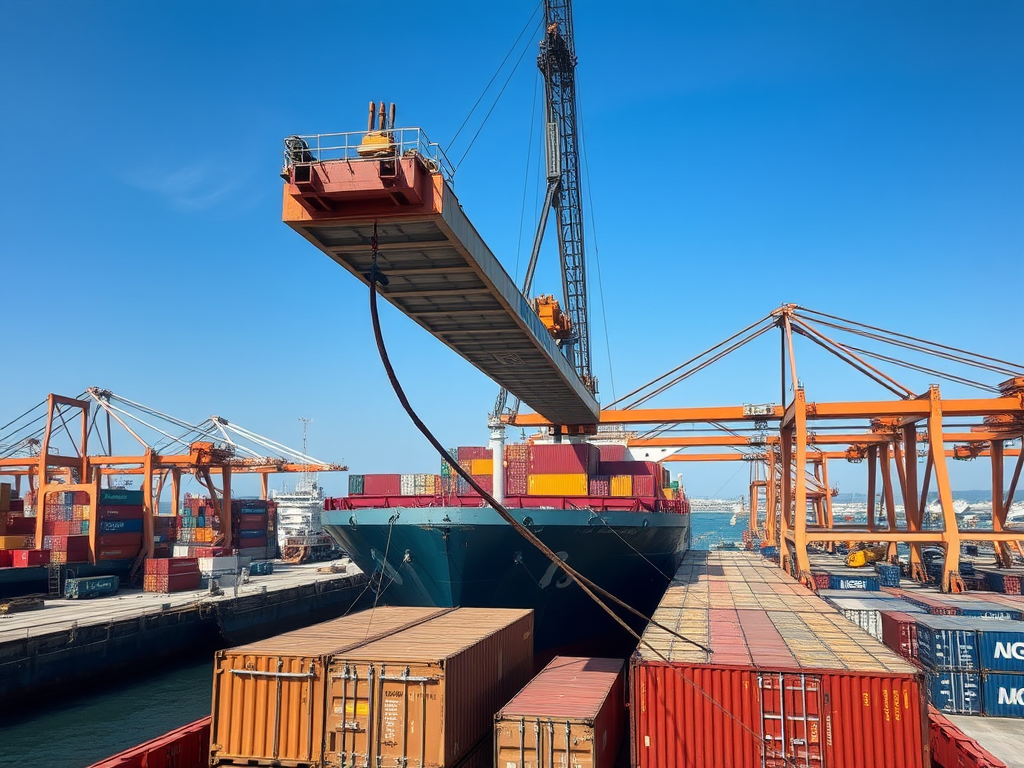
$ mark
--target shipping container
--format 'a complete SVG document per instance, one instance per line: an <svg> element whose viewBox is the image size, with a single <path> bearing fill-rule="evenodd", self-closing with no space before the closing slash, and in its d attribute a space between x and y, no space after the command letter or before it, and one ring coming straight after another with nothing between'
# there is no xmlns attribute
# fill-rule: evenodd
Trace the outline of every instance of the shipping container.
<svg viewBox="0 0 1024 768"><path fill-rule="evenodd" d="M529 470L531 475L574 475L609 474L598 471L600 453L597 447L588 443L560 443L562 444L529 445Z"/></svg>
<svg viewBox="0 0 1024 768"><path fill-rule="evenodd" d="M627 498L633 496L633 477L630 475L610 475L610 494L612 497Z"/></svg>
<svg viewBox="0 0 1024 768"><path fill-rule="evenodd" d="M143 504L143 492L140 490L116 489L99 489L98 505L123 506L137 506Z"/></svg>
<svg viewBox="0 0 1024 768"><path fill-rule="evenodd" d="M827 602L832 605L849 620L863 629L878 640L883 641L883 630L881 612L899 607L903 612L914 612L923 613L922 609L908 604L896 606L897 601L885 600L875 600L856 597L828 597Z"/></svg>
<svg viewBox="0 0 1024 768"><path fill-rule="evenodd" d="M137 547L141 546L143 539L142 533L103 533L97 535L97 547L129 547L133 546Z"/></svg>
<svg viewBox="0 0 1024 768"><path fill-rule="evenodd" d="M622 444L598 444L599 456L600 463L619 462L627 461L627 447Z"/></svg>
<svg viewBox="0 0 1024 768"><path fill-rule="evenodd" d="M141 552L141 546L128 547L123 546L119 547L106 547L97 549L95 560L100 561L118 560L135 558Z"/></svg>
<svg viewBox="0 0 1024 768"><path fill-rule="evenodd" d="M372 496L400 495L401 487L401 474L363 474L364 494Z"/></svg>
<svg viewBox="0 0 1024 768"><path fill-rule="evenodd" d="M980 714L982 710L982 687L981 676L978 672L962 671L946 671L928 670L928 680L929 700L932 706L945 714Z"/></svg>
<svg viewBox="0 0 1024 768"><path fill-rule="evenodd" d="M2 513L0 516L0 537L6 536L29 535L33 535L36 529L36 518L32 517L26 517L9 513Z"/></svg>
<svg viewBox="0 0 1024 768"><path fill-rule="evenodd" d="M493 475L493 460L488 458L489 459L474 459L470 461L470 474L477 476Z"/></svg>
<svg viewBox="0 0 1024 768"><path fill-rule="evenodd" d="M656 462L630 461L623 461L601 462L597 474L641 476L650 476L658 481L658 485L661 486L662 471L661 466Z"/></svg>
<svg viewBox="0 0 1024 768"><path fill-rule="evenodd" d="M880 586L899 587L901 575L899 565L891 563L875 562L874 567L879 579Z"/></svg>
<svg viewBox="0 0 1024 768"><path fill-rule="evenodd" d="M574 768L613 768L622 739L625 720L624 702L623 661L618 659L555 657L538 675L494 716L494 766L505 768L523 768L567 766Z"/></svg>
<svg viewBox="0 0 1024 768"><path fill-rule="evenodd" d="M880 587L878 576L872 573L866 573L862 575L838 575L834 573L830 575L829 588L833 590L849 590L872 591L879 591Z"/></svg>
<svg viewBox="0 0 1024 768"><path fill-rule="evenodd" d="M13 562L14 550L0 550L0 568L6 568L13 567Z"/></svg>
<svg viewBox="0 0 1024 768"><path fill-rule="evenodd" d="M935 670L980 670L978 647L978 634L973 623L977 620L954 616L937 616L924 614L917 617L917 639L921 662Z"/></svg>
<svg viewBox="0 0 1024 768"><path fill-rule="evenodd" d="M142 506L101 506L98 510L97 515L98 521L135 520L142 520L144 516L144 511Z"/></svg>
<svg viewBox="0 0 1024 768"><path fill-rule="evenodd" d="M145 563L145 574L150 575L176 574L185 573L199 572L198 558L192 557L176 557L174 558L165 558L161 559L153 558L147 559Z"/></svg>
<svg viewBox="0 0 1024 768"><path fill-rule="evenodd" d="M277 766L322 765L327 677L331 654L361 645L445 613L435 608L378 607L250 644L217 652L214 659L211 749L211 764L232 762L255 766Z"/></svg>
<svg viewBox="0 0 1024 768"><path fill-rule="evenodd" d="M1019 570L1015 571L1000 571L987 571L984 573L992 590L1000 593L1018 595L1022 594L1022 580L1024 580L1024 575Z"/></svg>
<svg viewBox="0 0 1024 768"><path fill-rule="evenodd" d="M456 449L456 458L458 463L465 469L469 461L475 459L483 459L492 458L492 452L490 448L486 447L463 446Z"/></svg>
<svg viewBox="0 0 1024 768"><path fill-rule="evenodd" d="M652 475L635 475L632 479L632 488L634 496L644 498L655 498L656 481L656 477Z"/></svg>
<svg viewBox="0 0 1024 768"><path fill-rule="evenodd" d="M609 476L590 476L588 483L588 492L590 496L603 497L611 496L610 480Z"/></svg>
<svg viewBox="0 0 1024 768"><path fill-rule="evenodd" d="M588 478L586 474L530 474L528 484L529 496L586 496L588 492Z"/></svg>
<svg viewBox="0 0 1024 768"><path fill-rule="evenodd" d="M115 575L97 576L80 578L70 577L66 578L64 588L65 597L69 599L80 599L109 596L117 593L120 585L119 577Z"/></svg>
<svg viewBox="0 0 1024 768"><path fill-rule="evenodd" d="M0 536L0 549L7 550L22 550L33 549L35 545L35 535L7 535L5 536Z"/></svg>
<svg viewBox="0 0 1024 768"><path fill-rule="evenodd" d="M1024 674L1018 673L1013 674L1005 673L988 673L984 675L982 685L984 714L991 716L1024 718Z"/></svg>
<svg viewBox="0 0 1024 768"><path fill-rule="evenodd" d="M208 764L210 739L210 715L151 740L142 743L94 764L88 768L190 768L194 766L204 766Z"/></svg>
<svg viewBox="0 0 1024 768"><path fill-rule="evenodd" d="M349 495L363 495L364 491L364 476L360 474L349 474Z"/></svg>
<svg viewBox="0 0 1024 768"><path fill-rule="evenodd" d="M632 764L638 768L696 768L706 766L750 768L814 765L826 768L924 768L929 765L925 701L925 680L921 669L897 656L769 563L747 553L689 552L652 618L702 647L649 624L630 666ZM749 605L764 592L779 600L777 609L706 607L712 594L716 605Z"/></svg>
<svg viewBox="0 0 1024 768"><path fill-rule="evenodd" d="M49 550L33 549L22 549L13 551L12 556L12 563L13 567L30 567L44 565L48 565L51 560L51 553Z"/></svg>
<svg viewBox="0 0 1024 768"><path fill-rule="evenodd" d="M528 682L533 672L533 614L531 610L462 608L419 625L352 650L332 654L328 688L325 765L335 767L358 765L453 768L482 746L483 765L489 762L494 713Z"/></svg>
<svg viewBox="0 0 1024 768"><path fill-rule="evenodd" d="M917 635L916 614L912 614L905 611L896 611L886 610L881 612L882 640L888 647L904 657L912 660L916 660L920 657L917 642Z"/></svg>
<svg viewBox="0 0 1024 768"><path fill-rule="evenodd" d="M143 584L144 591L167 594L176 592L196 590L201 587L202 576L198 569L194 571L174 573L148 573L144 575Z"/></svg>
<svg viewBox="0 0 1024 768"><path fill-rule="evenodd" d="M130 532L139 533L143 531L143 519L120 519L118 520L103 520L98 523L98 533L126 533Z"/></svg>

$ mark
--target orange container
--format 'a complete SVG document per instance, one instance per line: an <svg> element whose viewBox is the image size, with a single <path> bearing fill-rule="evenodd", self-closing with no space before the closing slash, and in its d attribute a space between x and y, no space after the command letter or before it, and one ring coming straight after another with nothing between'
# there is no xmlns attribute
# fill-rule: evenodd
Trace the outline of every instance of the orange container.
<svg viewBox="0 0 1024 768"><path fill-rule="evenodd" d="M331 654L361 645L444 614L443 609L425 608L379 607L232 649L216 652L214 662L212 722L210 754L212 764L260 766L298 766L319 765L323 755L327 667Z"/></svg>
<svg viewBox="0 0 1024 768"><path fill-rule="evenodd" d="M490 765L490 745L494 713L530 680L533 666L533 614L531 610L462 608L408 630L332 657L328 695L326 766L402 766L406 768L443 768Z"/></svg>
<svg viewBox="0 0 1024 768"><path fill-rule="evenodd" d="M630 475L614 475L610 477L611 497L629 497L633 496L633 477Z"/></svg>
<svg viewBox="0 0 1024 768"><path fill-rule="evenodd" d="M588 492L588 476L584 474L530 474L528 481L529 495L554 496L586 496Z"/></svg>
<svg viewBox="0 0 1024 768"><path fill-rule="evenodd" d="M575 768L613 768L623 736L625 718L624 701L623 662L617 659L555 657L532 681L495 715L494 742L494 765L503 768L524 768L536 766L571 766Z"/></svg>

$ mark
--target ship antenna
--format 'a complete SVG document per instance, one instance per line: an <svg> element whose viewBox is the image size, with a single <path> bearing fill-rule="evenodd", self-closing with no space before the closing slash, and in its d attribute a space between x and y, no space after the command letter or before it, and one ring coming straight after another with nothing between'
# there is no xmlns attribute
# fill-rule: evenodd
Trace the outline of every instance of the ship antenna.
<svg viewBox="0 0 1024 768"><path fill-rule="evenodd" d="M303 454L307 454L307 430L308 424L314 420L307 418L303 417L299 417L299 421L303 423Z"/></svg>

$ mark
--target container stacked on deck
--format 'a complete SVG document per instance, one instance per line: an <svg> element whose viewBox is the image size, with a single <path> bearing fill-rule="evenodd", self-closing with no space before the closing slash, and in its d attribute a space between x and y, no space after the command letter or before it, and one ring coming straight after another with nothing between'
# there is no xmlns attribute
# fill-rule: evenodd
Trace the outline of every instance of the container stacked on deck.
<svg viewBox="0 0 1024 768"><path fill-rule="evenodd" d="M275 513L275 505L273 501L257 499L232 499L232 521L234 542L238 555L256 559L265 559L275 554L276 538L273 533Z"/></svg>
<svg viewBox="0 0 1024 768"><path fill-rule="evenodd" d="M182 558L152 558L146 560L144 578L144 590L150 592L169 593L199 589L201 582L198 558L180 557Z"/></svg>
<svg viewBox="0 0 1024 768"><path fill-rule="evenodd" d="M215 654L210 765L240 764L254 766L429 765L440 766L489 764L493 714L527 682L532 672L533 618L529 610L380 607Z"/></svg>
<svg viewBox="0 0 1024 768"><path fill-rule="evenodd" d="M176 541L178 545L194 547L211 547L220 534L220 523L215 512L212 500L208 498L193 496L187 496L179 516ZM175 547L175 555L180 550Z"/></svg>
<svg viewBox="0 0 1024 768"><path fill-rule="evenodd" d="M110 562L114 565L121 565L136 558L143 546L144 530L144 521L143 495L141 490L113 489L100 489L97 510L96 564Z"/></svg>
<svg viewBox="0 0 1024 768"><path fill-rule="evenodd" d="M597 446L587 443L564 443L547 445L528 445L528 496L587 496L589 492L589 478L594 475L599 475L600 452Z"/></svg>
<svg viewBox="0 0 1024 768"><path fill-rule="evenodd" d="M35 539L36 521L35 517L27 517L24 513L25 507L23 499L12 498L10 485L3 482L0 486L0 567L24 567L47 564L49 560L49 551L35 549Z"/></svg>
<svg viewBox="0 0 1024 768"><path fill-rule="evenodd" d="M1024 717L1024 622L968 616L937 616L923 615L916 617L919 659L928 669L930 698L933 706L942 712L954 714L982 714L1005 717Z"/></svg>
<svg viewBox="0 0 1024 768"><path fill-rule="evenodd" d="M61 564L89 563L91 551L89 540L89 495L84 492L61 491L46 494L43 509L43 549L50 551L49 562Z"/></svg>
<svg viewBox="0 0 1024 768"><path fill-rule="evenodd" d="M826 765L831 768L929 766L922 670L888 650L813 594L765 561L743 553L689 552L652 619L703 647L697 646L650 623L631 664L632 763L640 768L671 765L681 768L709 765L754 766L791 764Z"/></svg>
<svg viewBox="0 0 1024 768"><path fill-rule="evenodd" d="M924 613L924 609L902 600L898 597L879 592L865 592L863 596L858 596L853 590L819 590L817 594L836 609L846 618L863 629L878 640L882 642L884 637L883 614L890 612L900 612L909 614Z"/></svg>
<svg viewBox="0 0 1024 768"><path fill-rule="evenodd" d="M538 675L494 716L494 766L521 768L528 766L572 766L576 768L612 768L618 755L625 720L624 699L623 661L618 659L555 657Z"/></svg>

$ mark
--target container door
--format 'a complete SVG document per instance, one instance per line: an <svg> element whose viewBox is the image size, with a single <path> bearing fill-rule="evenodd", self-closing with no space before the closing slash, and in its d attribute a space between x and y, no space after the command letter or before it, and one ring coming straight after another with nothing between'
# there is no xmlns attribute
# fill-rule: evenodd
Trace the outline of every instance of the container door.
<svg viewBox="0 0 1024 768"><path fill-rule="evenodd" d="M422 768L438 765L443 752L444 730L442 680L435 670L372 664L341 664L336 667L331 679L329 700L327 765L360 768Z"/></svg>
<svg viewBox="0 0 1024 768"><path fill-rule="evenodd" d="M821 739L820 714L823 708L820 680L816 675L772 673L759 676L763 748L762 753L762 767L767 768L825 768Z"/></svg>

